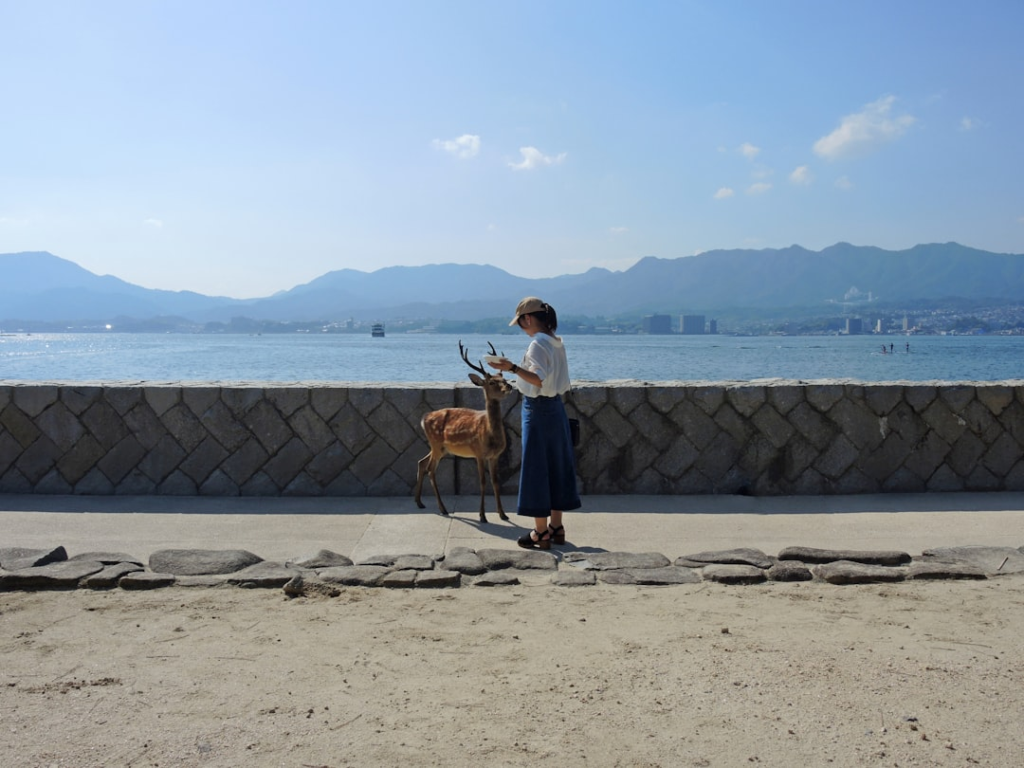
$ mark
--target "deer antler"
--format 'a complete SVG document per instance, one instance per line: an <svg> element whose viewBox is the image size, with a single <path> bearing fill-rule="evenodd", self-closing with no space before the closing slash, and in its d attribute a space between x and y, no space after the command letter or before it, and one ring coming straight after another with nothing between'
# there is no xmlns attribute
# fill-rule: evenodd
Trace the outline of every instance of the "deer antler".
<svg viewBox="0 0 1024 768"><path fill-rule="evenodd" d="M503 351L500 353L497 352L492 342L488 341L488 344L490 348L491 352L492 355L504 357L504 355Z"/></svg>
<svg viewBox="0 0 1024 768"><path fill-rule="evenodd" d="M468 360L468 350L466 350L460 339L459 344L460 353L465 363L472 369L486 376L488 375L481 364L475 365Z"/></svg>

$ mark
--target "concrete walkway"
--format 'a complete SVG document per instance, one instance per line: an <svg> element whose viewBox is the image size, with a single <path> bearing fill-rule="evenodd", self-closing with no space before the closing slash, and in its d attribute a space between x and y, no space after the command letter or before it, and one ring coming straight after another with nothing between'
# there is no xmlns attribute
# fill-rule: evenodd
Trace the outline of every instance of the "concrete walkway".
<svg viewBox="0 0 1024 768"><path fill-rule="evenodd" d="M477 522L477 497L447 498L452 517L440 517L429 498L427 510L418 510L411 498L247 498L0 495L0 547L48 548L63 544L70 556L88 551L115 551L147 559L153 551L166 548L246 549L267 560L285 561L325 548L358 560L374 555L447 553L452 547L511 548L533 521L510 514L511 522L500 522L488 498L488 525ZM901 550L915 556L929 548L961 545L1024 546L1024 493L957 493L798 497L689 496L586 496L583 510L565 515L568 543L551 551L659 552L671 558L703 551L753 547L773 556L786 546L874 550ZM515 498L502 499L507 510L514 510Z"/></svg>

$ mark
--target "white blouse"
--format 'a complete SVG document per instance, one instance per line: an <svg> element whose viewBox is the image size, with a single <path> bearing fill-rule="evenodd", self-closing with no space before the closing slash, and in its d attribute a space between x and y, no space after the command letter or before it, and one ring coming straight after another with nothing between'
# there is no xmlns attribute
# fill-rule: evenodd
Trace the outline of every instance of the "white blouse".
<svg viewBox="0 0 1024 768"><path fill-rule="evenodd" d="M517 389L526 397L544 396L549 397L566 393L571 387L566 352L561 338L537 332L533 338L519 366L536 374L542 381L542 387L537 387L525 381L521 377L516 380Z"/></svg>

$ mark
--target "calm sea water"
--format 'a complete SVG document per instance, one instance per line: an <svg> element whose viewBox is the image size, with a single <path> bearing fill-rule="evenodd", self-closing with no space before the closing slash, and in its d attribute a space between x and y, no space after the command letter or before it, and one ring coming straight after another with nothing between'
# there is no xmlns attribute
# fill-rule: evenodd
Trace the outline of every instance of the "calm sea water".
<svg viewBox="0 0 1024 768"><path fill-rule="evenodd" d="M100 334L0 335L0 379L31 381L295 381L392 382L451 382L464 380L469 371L459 357L457 335L391 334L384 338L340 334L250 335ZM902 336L754 337L708 336L565 336L574 381L632 379L648 381L741 380L780 378L806 380L836 378L873 382L906 380L989 381L1024 378L1024 337ZM529 341L524 334L461 337L474 361L487 351L488 340L513 360L519 360Z"/></svg>

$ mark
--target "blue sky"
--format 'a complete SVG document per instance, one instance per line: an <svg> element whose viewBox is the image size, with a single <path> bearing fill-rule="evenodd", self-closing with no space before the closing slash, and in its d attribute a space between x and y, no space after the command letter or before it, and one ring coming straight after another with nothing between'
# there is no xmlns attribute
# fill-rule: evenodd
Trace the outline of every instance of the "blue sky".
<svg viewBox="0 0 1024 768"><path fill-rule="evenodd" d="M922 243L954 241L995 252L1024 253L1023 139L1024 133L1024 4L1020 0L816 2L778 0L643 2L544 2L153 0L69 2L0 0L0 104L0 253L44 249L95 271L149 287L240 297L267 296L336 269L448 263L487 263L523 277L544 277L602 267L622 271L646 255L673 259L715 249L803 246L815 251L841 241L896 250Z"/></svg>

